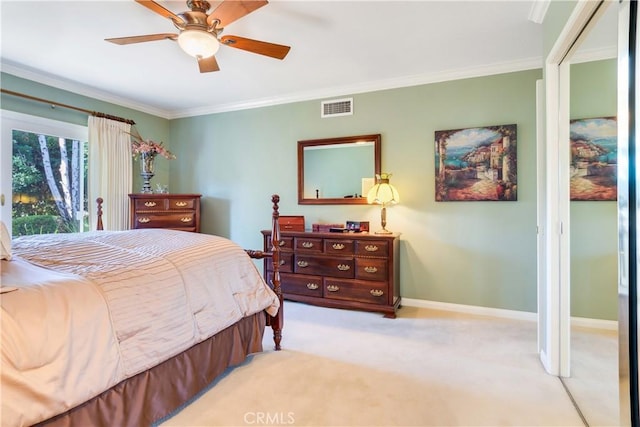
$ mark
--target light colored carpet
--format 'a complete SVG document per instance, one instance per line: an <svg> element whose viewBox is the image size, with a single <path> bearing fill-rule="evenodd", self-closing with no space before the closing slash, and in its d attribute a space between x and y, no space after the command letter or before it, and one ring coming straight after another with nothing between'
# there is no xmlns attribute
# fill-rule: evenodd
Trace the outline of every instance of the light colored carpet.
<svg viewBox="0 0 640 427"><path fill-rule="evenodd" d="M571 374L570 378L564 378L564 382L590 426L619 426L619 382L618 359L618 330L602 330L573 326L571 332Z"/></svg>
<svg viewBox="0 0 640 427"><path fill-rule="evenodd" d="M546 374L536 354L536 322L502 319L403 306L396 319L385 319L380 314L315 307L286 301L282 352L274 351L269 329L265 337L265 352L252 356L243 364L230 370L199 398L161 425L166 426L250 426L273 425L310 426L583 426L582 421L558 378Z"/></svg>

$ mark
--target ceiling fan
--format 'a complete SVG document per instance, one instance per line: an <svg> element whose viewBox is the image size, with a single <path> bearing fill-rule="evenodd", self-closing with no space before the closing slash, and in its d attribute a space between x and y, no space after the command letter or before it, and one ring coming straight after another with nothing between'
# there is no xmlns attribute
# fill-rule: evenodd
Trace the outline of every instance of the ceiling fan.
<svg viewBox="0 0 640 427"><path fill-rule="evenodd" d="M200 73L219 71L219 67L215 56L220 44L278 59L284 59L290 50L289 46L282 45L230 35L219 37L225 26L269 3L265 0L223 0L209 15L207 12L211 6L209 2L204 0L187 0L187 6L192 10L175 14L152 0L134 0L138 3L172 21L175 27L180 30L180 34L166 33L104 39L110 42L121 45L167 39L176 41L185 52L197 59Z"/></svg>

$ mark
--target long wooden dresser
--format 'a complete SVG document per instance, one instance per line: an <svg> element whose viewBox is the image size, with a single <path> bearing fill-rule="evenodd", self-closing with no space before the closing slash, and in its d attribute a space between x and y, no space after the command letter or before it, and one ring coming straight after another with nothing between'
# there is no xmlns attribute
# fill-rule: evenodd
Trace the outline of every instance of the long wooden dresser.
<svg viewBox="0 0 640 427"><path fill-rule="evenodd" d="M385 317L394 318L401 301L399 290L399 261L398 252L399 234L383 235L359 233L289 232L283 231L279 242L281 251L280 269L283 294L285 299L329 307L355 309L385 313ZM271 230L263 230L264 251L269 251L271 247ZM264 277L269 277L272 269L272 259L266 258L264 264Z"/></svg>
<svg viewBox="0 0 640 427"><path fill-rule="evenodd" d="M194 232L200 232L200 194L129 194L130 202L130 229L151 228L163 228Z"/></svg>

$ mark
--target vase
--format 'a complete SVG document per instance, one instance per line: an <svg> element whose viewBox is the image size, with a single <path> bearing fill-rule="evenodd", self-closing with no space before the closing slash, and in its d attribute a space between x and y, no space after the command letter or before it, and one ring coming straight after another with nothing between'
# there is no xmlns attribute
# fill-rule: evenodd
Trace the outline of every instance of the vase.
<svg viewBox="0 0 640 427"><path fill-rule="evenodd" d="M143 180L142 193L152 193L150 181L154 174L154 162L156 154L154 153L141 153L140 158L141 173L140 173Z"/></svg>

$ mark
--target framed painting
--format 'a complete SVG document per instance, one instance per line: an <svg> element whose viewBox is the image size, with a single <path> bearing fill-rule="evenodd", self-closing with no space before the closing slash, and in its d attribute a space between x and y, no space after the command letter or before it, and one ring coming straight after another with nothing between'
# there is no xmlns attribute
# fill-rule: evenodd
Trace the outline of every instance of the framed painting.
<svg viewBox="0 0 640 427"><path fill-rule="evenodd" d="M575 201L615 201L617 197L617 122L616 117L601 117L597 118L578 119L570 121L570 138L571 154L570 177L570 200Z"/></svg>
<svg viewBox="0 0 640 427"><path fill-rule="evenodd" d="M517 125L504 125L435 131L436 201L517 201Z"/></svg>

